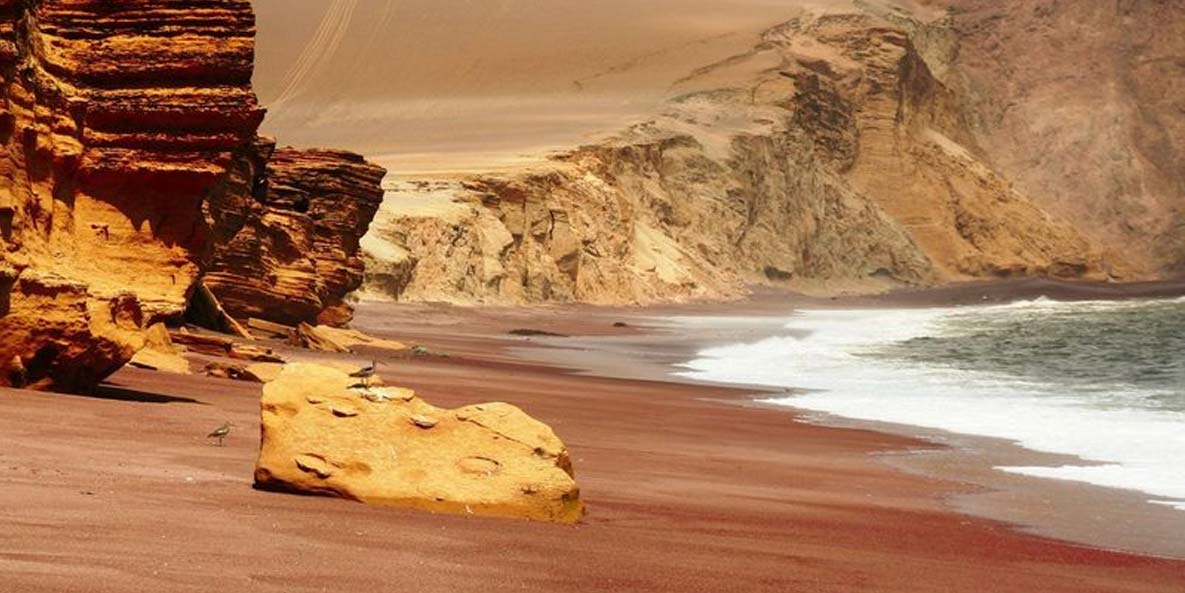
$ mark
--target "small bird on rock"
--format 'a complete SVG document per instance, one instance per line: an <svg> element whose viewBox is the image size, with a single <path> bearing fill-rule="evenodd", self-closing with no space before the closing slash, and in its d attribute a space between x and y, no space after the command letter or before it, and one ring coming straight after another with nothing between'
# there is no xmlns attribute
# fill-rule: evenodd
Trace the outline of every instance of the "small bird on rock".
<svg viewBox="0 0 1185 593"><path fill-rule="evenodd" d="M229 420L206 436L209 438L218 438L218 446L223 446L224 440L229 434L234 425Z"/></svg>
<svg viewBox="0 0 1185 593"><path fill-rule="evenodd" d="M365 367L349 375L352 378L357 378L362 380L362 385L368 388L370 379L376 374L377 366L377 361L372 360L372 365L368 367Z"/></svg>

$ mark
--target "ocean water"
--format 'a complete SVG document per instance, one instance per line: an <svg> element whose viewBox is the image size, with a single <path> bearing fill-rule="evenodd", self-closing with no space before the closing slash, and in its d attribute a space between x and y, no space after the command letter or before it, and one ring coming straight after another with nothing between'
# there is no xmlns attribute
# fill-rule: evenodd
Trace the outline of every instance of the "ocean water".
<svg viewBox="0 0 1185 593"><path fill-rule="evenodd" d="M794 388L805 393L768 400L774 403L862 420L882 421L1006 439L1033 450L1075 456L1083 461L1056 467L999 467L1001 471L1142 491L1154 502L1185 510L1185 300L1062 303L1041 299L1007 305L928 309L802 311L785 321L785 336L706 350L686 365L683 375L698 379Z"/></svg>

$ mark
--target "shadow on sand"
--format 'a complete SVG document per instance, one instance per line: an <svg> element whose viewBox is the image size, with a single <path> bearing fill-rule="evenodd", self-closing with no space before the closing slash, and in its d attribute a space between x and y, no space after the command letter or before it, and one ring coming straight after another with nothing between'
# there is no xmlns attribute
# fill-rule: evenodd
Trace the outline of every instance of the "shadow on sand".
<svg viewBox="0 0 1185 593"><path fill-rule="evenodd" d="M204 402L192 398L145 392L127 388L112 384L104 383L89 394L65 394L75 397L82 397L120 401L159 404L181 404L210 405Z"/></svg>

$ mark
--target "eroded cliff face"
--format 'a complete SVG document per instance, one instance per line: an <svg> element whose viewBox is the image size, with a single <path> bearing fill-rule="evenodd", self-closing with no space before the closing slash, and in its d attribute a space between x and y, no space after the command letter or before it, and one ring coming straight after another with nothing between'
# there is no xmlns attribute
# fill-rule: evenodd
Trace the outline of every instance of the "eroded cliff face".
<svg viewBox="0 0 1185 593"><path fill-rule="evenodd" d="M959 98L933 71L946 66L942 37L914 20L858 13L805 15L768 31L752 50L700 69L679 83L688 92L672 101L665 113L603 142L558 156L545 166L499 176L474 176L455 183L404 184L388 201L365 244L370 257L369 291L405 299L474 302L584 301L598 303L644 303L662 300L739 295L749 283L788 284L807 291L873 290L965 279L1036 274L1075 278L1102 278L1109 263L1080 233L1037 207L983 160ZM914 43L927 31L924 47Z"/></svg>
<svg viewBox="0 0 1185 593"><path fill-rule="evenodd" d="M1180 0L1123 0L1112 2L945 0L959 44L952 83L961 87L973 114L973 128L988 161L1049 212L1072 220L1092 239L1122 258L1129 269L1123 278L1136 278L1185 271L1185 3Z"/></svg>
<svg viewBox="0 0 1185 593"><path fill-rule="evenodd" d="M0 120L0 214L3 231L3 306L0 319L0 365L4 370L3 383L65 389L85 388L121 366L141 344L139 328L182 311L208 245L202 202L217 186L235 156L253 137L263 115L251 91L253 17L248 1L193 2L180 14L169 1L49 0L38 2L0 2L0 71L3 75Z"/></svg>
<svg viewBox="0 0 1185 593"><path fill-rule="evenodd" d="M124 364L144 343L142 327L181 315L193 286L211 260L216 229L207 217L206 204L234 201L230 194L260 185L257 129L264 115L251 89L254 19L248 0L0 0L0 337L0 384L75 391L87 389ZM290 229L295 234L311 234L311 224Z"/></svg>
<svg viewBox="0 0 1185 593"><path fill-rule="evenodd" d="M359 241L368 228L382 200L384 169L366 162L361 156L343 151L282 149L276 150L270 142L261 142L245 168L235 171L233 183L241 190L215 195L208 205L214 224L215 255L204 281L232 316L242 319L253 317L294 325L304 321L342 326L352 318L352 309L343 299L362 284L364 264L360 256Z"/></svg>

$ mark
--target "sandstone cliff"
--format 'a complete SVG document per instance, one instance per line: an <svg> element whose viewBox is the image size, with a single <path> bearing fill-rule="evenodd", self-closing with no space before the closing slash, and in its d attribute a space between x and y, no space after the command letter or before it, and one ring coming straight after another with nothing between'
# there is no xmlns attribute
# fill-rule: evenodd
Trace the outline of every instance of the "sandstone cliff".
<svg viewBox="0 0 1185 593"><path fill-rule="evenodd" d="M236 191L254 195L260 156L256 133L263 116L251 88L254 18L248 0L0 0L0 254L0 384L84 391L125 363L144 343L142 328L182 314L192 289L213 256L212 241L223 229L208 217L208 205L239 200ZM308 243L343 262L350 257L323 236ZM364 209L357 210L357 220L327 223L326 228L358 228ZM348 284L357 267L351 268L324 285ZM295 158L277 160L276 170L293 171ZM304 221L292 233L318 236ZM356 158L332 155L348 168L356 166ZM313 153L308 160L324 161L324 153ZM335 277L338 272L320 271L321 278Z"/></svg>
<svg viewBox="0 0 1185 593"><path fill-rule="evenodd" d="M0 208L4 250L0 352L6 383L65 389L84 388L123 365L142 344L139 328L183 311L189 289L200 273L209 233L201 212L204 197L214 191L238 152L250 143L263 116L251 91L253 17L247 1L196 2L182 15L167 1L128 2L63 0L36 2L2 2L0 58L3 77L0 116ZM177 37L179 26L189 34Z"/></svg>
<svg viewBox="0 0 1185 593"><path fill-rule="evenodd" d="M359 253L359 240L366 232L383 198L381 183L386 170L366 162L361 156L339 151L306 151L284 148L274 151L270 143L261 143L248 176L238 178L243 191L221 193L207 203L214 224L214 257L204 281L232 316L242 319L253 317L291 325L319 321L337 326L348 322L353 314L343 298L362 284L364 266Z"/></svg>
<svg viewBox="0 0 1185 593"><path fill-rule="evenodd" d="M952 59L932 25L899 15L860 11L804 15L766 32L752 50L703 67L675 84L681 92L659 116L596 144L556 156L545 165L503 175L474 176L451 182L405 184L386 204L365 244L370 257L369 292L405 299L474 302L579 301L613 303L738 295L750 283L778 283L812 291L879 290L888 287L1017 275L1102 278L1110 267L1103 254L1073 227L1041 210L984 159L957 92L939 77Z"/></svg>

